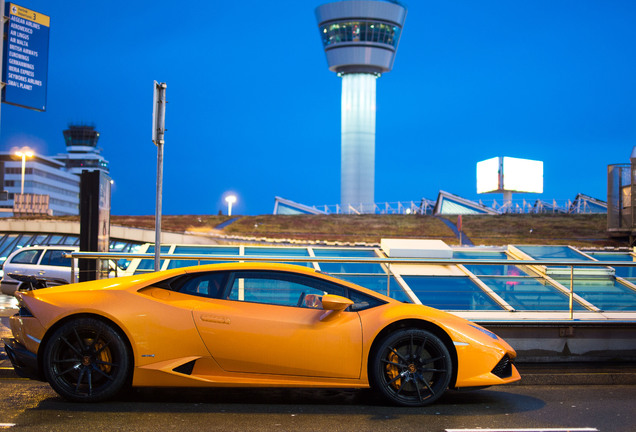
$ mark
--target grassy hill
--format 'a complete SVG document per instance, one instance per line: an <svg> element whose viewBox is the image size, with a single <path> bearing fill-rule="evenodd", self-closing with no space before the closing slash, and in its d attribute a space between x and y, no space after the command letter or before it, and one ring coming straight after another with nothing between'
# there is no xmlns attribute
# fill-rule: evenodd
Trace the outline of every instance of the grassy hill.
<svg viewBox="0 0 636 432"><path fill-rule="evenodd" d="M244 239L254 239L264 241L279 239L290 239L302 242L338 242L350 244L363 243L378 244L382 238L420 238L439 239L451 245L459 245L459 239L440 217L421 215L267 215L230 217L222 215L163 215L162 220L163 231L196 233L218 236L221 243L226 242L240 243ZM463 233L476 245L538 244L555 245L571 245L579 247L629 247L627 240L608 237L606 229L607 215L592 214L584 215L544 214L509 214L505 215L463 215ZM149 229L155 229L154 216L122 216L112 215L110 224ZM50 219L79 221L79 217L55 217ZM447 221L456 224L457 216L446 216ZM217 228L220 224L234 220L222 229Z"/></svg>
<svg viewBox="0 0 636 432"><path fill-rule="evenodd" d="M623 242L609 237L607 233L607 216L594 214L584 215L568 215L550 214L544 215L522 214L511 214L509 215L487 216L478 215L472 216L464 216L463 225L464 231L475 245L530 244L564 244L583 247L628 246L628 242Z"/></svg>
<svg viewBox="0 0 636 432"><path fill-rule="evenodd" d="M381 238L436 238L453 245L459 244L459 240L450 228L438 217L417 215L275 215L241 216L220 231L214 228L231 218L224 216L195 215L167 215L162 218L162 228L166 231L211 233L232 236L278 239L294 239L302 241L315 241L357 243L379 243ZM613 247L628 246L627 242L611 238L606 233L606 215L519 214L495 215L463 215L463 233L476 245L537 244L566 244L582 247ZM154 216L112 216L111 223L142 228L154 229ZM451 222L456 223L457 217L446 217Z"/></svg>

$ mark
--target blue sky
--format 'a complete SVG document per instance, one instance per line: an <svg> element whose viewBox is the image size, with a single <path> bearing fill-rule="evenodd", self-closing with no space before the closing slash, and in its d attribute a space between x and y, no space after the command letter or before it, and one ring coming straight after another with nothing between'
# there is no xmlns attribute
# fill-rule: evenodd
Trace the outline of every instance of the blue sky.
<svg viewBox="0 0 636 432"><path fill-rule="evenodd" d="M179 3L160 0L119 3L77 1L21 0L15 3L51 16L47 112L36 112L3 104L1 112L0 150L30 144L39 154L54 155L65 151L62 131L70 123L95 124L115 182L112 198L112 214L155 214L156 147L151 143L152 80L167 82L167 98L163 214L215 214L224 207L223 194L233 190L239 197L233 212L243 214L271 214L275 195L311 205L339 203L340 187L340 78L328 71L313 12L324 1L262 1ZM436 199L439 189L473 199L501 199L501 194L476 195L475 163L497 155L544 160L544 193L529 198L568 200L580 192L605 200L607 191L607 164L628 162L636 137L636 2L629 0L535 0L531 1L415 0L406 3L408 12L393 71L382 76L377 83L376 159L376 202Z"/></svg>

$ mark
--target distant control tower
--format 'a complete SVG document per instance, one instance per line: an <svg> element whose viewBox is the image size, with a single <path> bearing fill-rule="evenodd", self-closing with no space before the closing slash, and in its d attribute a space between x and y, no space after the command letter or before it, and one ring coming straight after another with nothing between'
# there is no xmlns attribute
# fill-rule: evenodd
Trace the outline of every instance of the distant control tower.
<svg viewBox="0 0 636 432"><path fill-rule="evenodd" d="M376 80L382 73L391 71L406 15L406 9L396 1L368 0L345 0L319 6L315 11L324 48L327 58L329 69L342 77L341 120L341 205L343 213L357 212L374 213L375 123L376 101Z"/></svg>
<svg viewBox="0 0 636 432"><path fill-rule="evenodd" d="M63 154L58 154L55 158L66 165L67 170L74 174L81 175L82 171L86 170L90 171L97 170L102 171L107 174L109 173L109 163L101 154L102 149L97 146L100 134L96 131L94 126L82 125L75 125L71 124L63 133L66 144L67 153Z"/></svg>

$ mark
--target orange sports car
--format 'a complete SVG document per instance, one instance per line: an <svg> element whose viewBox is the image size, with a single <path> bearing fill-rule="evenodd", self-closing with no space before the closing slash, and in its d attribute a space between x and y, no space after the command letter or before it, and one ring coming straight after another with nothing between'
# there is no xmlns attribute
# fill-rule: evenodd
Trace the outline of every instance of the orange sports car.
<svg viewBox="0 0 636 432"><path fill-rule="evenodd" d="M125 386L188 387L295 387L373 388L392 403L409 406L421 406L434 402L449 388L481 387L518 381L520 377L513 363L516 352L494 333L461 318L426 306L403 303L356 285L301 266L277 264L233 263L181 268L142 275L88 282L16 293L21 310L10 319L13 338L4 340L7 353L17 373L30 378L48 381L56 392L72 401L100 401L114 396Z"/></svg>

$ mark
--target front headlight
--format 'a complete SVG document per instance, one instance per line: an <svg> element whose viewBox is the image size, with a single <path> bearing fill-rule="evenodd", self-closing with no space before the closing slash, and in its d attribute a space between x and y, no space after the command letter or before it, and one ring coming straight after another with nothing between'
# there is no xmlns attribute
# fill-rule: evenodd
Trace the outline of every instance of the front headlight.
<svg viewBox="0 0 636 432"><path fill-rule="evenodd" d="M495 333L488 330L478 325L474 324L471 323L470 326L479 331L489 336L493 339L495 340L499 340L499 338Z"/></svg>

